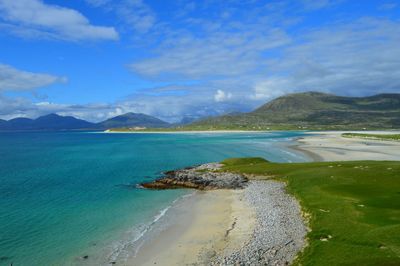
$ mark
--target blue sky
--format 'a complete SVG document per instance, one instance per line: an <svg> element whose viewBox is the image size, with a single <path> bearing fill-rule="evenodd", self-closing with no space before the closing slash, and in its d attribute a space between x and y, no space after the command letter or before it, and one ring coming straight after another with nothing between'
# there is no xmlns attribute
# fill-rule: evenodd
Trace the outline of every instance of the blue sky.
<svg viewBox="0 0 400 266"><path fill-rule="evenodd" d="M92 121L97 121L130 111L150 114L174 123L185 117L199 117L237 111L248 111L282 94L312 90L351 96L371 95L386 92L400 92L400 5L399 1L349 0L286 0L280 1L228 0L224 1L96 0L53 1L47 0L0 0L0 119L8 119L19 116L34 117L54 112L64 115L71 115Z"/></svg>

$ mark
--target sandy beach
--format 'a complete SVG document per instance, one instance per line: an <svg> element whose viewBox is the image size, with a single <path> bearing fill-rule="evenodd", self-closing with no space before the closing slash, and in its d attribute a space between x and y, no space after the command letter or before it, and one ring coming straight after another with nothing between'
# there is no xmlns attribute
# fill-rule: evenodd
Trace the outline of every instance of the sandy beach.
<svg viewBox="0 0 400 266"><path fill-rule="evenodd" d="M351 138L341 137L342 133L347 133L342 131L337 131L333 132L313 132L297 140L297 145L291 147L297 150L303 152L315 161L330 161L353 160L400 160L400 142L396 141L387 141L358 138ZM364 131L361 133L382 134L398 134L400 131L376 131L368 132Z"/></svg>
<svg viewBox="0 0 400 266"><path fill-rule="evenodd" d="M189 198L175 205L168 215L170 220L165 228L159 229L155 229L154 236L147 239L139 249L137 255L128 259L124 265L177 265L210 264L212 259L218 254L227 248L234 249L248 240L253 230L255 223L255 214L252 208L243 200L244 194L244 190L215 190L211 191L199 191Z"/></svg>
<svg viewBox="0 0 400 266"><path fill-rule="evenodd" d="M235 265L239 263L246 265L262 265L266 264L285 265L293 260L298 252L304 247L307 230L301 214L301 208L297 201L285 192L284 183L273 181L251 181L245 189L225 190L199 191L189 198L177 204L167 213L167 223L162 222L158 226L168 224L162 228L155 228L143 242L136 255L116 263L126 265Z"/></svg>
<svg viewBox="0 0 400 266"><path fill-rule="evenodd" d="M226 189L206 191L197 191L191 196L175 205L167 214L168 223L159 223L167 226L154 229L143 242L135 255L128 258L122 265L233 265L238 262L247 265L258 265L262 264L285 265L293 260L298 252L305 246L305 238L307 231L306 225L301 215L301 208L299 204L293 197L286 193L284 183L269 180L267 181L251 181L246 188L235 190ZM296 140L298 142L292 148L305 154L315 161L361 160L400 160L400 142L346 138L341 136L342 132L313 132Z"/></svg>

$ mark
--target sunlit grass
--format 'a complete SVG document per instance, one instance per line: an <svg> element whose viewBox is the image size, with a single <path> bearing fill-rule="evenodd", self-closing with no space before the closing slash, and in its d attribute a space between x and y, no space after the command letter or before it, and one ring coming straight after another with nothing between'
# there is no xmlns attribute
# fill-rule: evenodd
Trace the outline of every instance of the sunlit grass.
<svg viewBox="0 0 400 266"><path fill-rule="evenodd" d="M356 133L343 133L342 135L343 137L352 138L361 138L370 139L381 140L385 140L400 141L400 134L374 134Z"/></svg>
<svg viewBox="0 0 400 266"><path fill-rule="evenodd" d="M294 195L301 203L303 210L310 215L309 225L312 230L308 235L309 244L300 255L295 264L300 265L400 265L400 162L357 161L349 162L288 163L271 163L259 158L249 158L245 159L230 159L223 162L225 165L224 170L251 174L254 179L274 178L287 182L287 190Z"/></svg>

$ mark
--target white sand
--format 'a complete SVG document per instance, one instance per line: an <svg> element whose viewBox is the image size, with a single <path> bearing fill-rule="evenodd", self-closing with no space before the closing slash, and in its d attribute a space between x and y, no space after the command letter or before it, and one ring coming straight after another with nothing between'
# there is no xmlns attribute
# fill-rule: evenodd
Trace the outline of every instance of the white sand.
<svg viewBox="0 0 400 266"><path fill-rule="evenodd" d="M400 160L400 142L396 141L392 141L372 140L360 138L346 138L341 136L342 133L347 133L349 132L338 131L330 132L314 132L297 140L298 144L294 149L302 150L316 161L331 161L354 160ZM400 131L378 131L368 132L364 131L359 133L384 134L398 134ZM350 131L355 133L355 131Z"/></svg>
<svg viewBox="0 0 400 266"><path fill-rule="evenodd" d="M254 226L255 218L254 210L248 207L242 199L243 190L217 190L213 191L198 192L192 202L187 202L181 205L179 211L175 213L173 224L162 231L155 237L148 240L139 250L136 256L123 263L125 265L207 265L210 259L222 250L229 248L233 248L242 244L250 238ZM234 229L230 231L228 238L225 233L231 229L234 222L235 224Z"/></svg>

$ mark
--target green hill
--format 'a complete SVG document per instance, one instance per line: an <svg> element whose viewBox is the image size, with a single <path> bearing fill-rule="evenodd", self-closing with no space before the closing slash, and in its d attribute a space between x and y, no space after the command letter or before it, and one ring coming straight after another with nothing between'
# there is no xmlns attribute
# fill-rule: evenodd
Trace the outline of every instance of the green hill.
<svg viewBox="0 0 400 266"><path fill-rule="evenodd" d="M367 97L347 97L315 92L305 92L285 95L263 105L252 112L234 115L226 115L218 117L208 118L191 124L187 128L194 129L365 129L389 129L400 128L400 94L383 94Z"/></svg>
<svg viewBox="0 0 400 266"><path fill-rule="evenodd" d="M125 113L127 114L120 115L106 120L98 124L99 127L105 129L116 128L133 127L137 126L140 127L144 127L165 128L171 125L170 124L155 117L144 114L138 113Z"/></svg>

